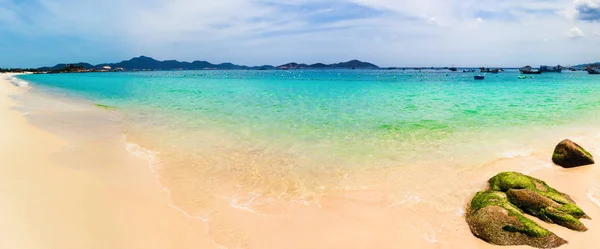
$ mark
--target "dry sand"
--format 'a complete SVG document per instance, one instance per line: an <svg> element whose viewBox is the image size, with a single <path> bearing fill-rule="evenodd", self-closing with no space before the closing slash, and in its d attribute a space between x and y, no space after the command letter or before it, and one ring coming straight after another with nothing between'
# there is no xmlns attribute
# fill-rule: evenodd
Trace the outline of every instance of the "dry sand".
<svg viewBox="0 0 600 249"><path fill-rule="evenodd" d="M94 119L94 111L84 111L88 117L81 123L73 124L74 116L80 117L84 112L36 113L37 117L54 117L37 119L15 107L13 97L29 93L5 80L6 75L0 75L0 181L0 212L3 218L0 227L0 248L125 248L130 249L167 248L253 248L258 249L403 248L497 248L472 236L460 211L475 191L483 189L488 178L501 171L521 171L543 179L556 188L569 194L594 220L584 220L590 231L581 233L540 222L571 243L561 248L595 248L600 227L600 207L589 198L595 188L600 192L600 171L597 166L566 170L548 163L547 167L533 168L529 165L544 165L549 159L547 154L509 158L489 164L482 168L440 173L438 190L418 190L429 195L423 197L411 196L409 189L367 189L360 191L333 193L319 200L319 205L291 204L285 206L252 204L250 200L233 201L225 197L208 213L200 214L204 219L189 217L183 210L196 214L192 205L199 202L197 193L211 190L178 191L173 197L162 186L144 158L134 156L126 150L127 144L117 136L111 125ZM600 136L580 136L575 131L573 138L592 151L595 156L600 155ZM401 179L406 172L384 172L386 178ZM470 183L447 186L447 178ZM165 186L191 185L185 182L162 182ZM435 171L420 171L411 176L417 178ZM402 201L389 201L388 196L400 195ZM542 149L551 151L553 144Z"/></svg>

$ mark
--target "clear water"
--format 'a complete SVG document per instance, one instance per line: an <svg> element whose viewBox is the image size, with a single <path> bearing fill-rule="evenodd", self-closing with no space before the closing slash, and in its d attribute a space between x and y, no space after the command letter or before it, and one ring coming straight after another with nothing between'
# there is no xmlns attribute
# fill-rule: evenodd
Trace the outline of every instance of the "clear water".
<svg viewBox="0 0 600 249"><path fill-rule="evenodd" d="M191 71L25 75L19 77L44 91L88 100L92 103L114 106L123 116L124 131L134 142L160 152L165 164L165 174L175 175L179 183L184 178L198 179L209 175L218 179L227 178L237 184L249 187L249 192L262 190L269 195L299 195L325 188L344 188L342 181L358 171L394 167L412 167L426 164L444 162L443 167L465 168L477 166L498 157L494 150L508 150L526 143L552 129L576 124L595 125L600 119L600 78L583 72L537 75L533 78L519 79L517 70L487 75L484 81L474 81L472 73L435 71L368 70L300 70L296 71ZM352 182L358 185L369 184L364 182Z"/></svg>

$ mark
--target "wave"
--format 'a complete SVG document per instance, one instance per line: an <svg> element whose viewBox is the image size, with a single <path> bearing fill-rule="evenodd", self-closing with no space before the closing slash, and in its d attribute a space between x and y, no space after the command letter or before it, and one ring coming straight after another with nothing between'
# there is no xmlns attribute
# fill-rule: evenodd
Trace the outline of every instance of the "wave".
<svg viewBox="0 0 600 249"><path fill-rule="evenodd" d="M533 154L533 150L529 149L524 149L526 150L514 150L506 151L502 153L498 154L501 159L512 159L522 157L527 157L532 155Z"/></svg>
<svg viewBox="0 0 600 249"><path fill-rule="evenodd" d="M389 208L393 208L410 204L415 204L423 202L422 198L420 196L410 193L412 192L407 191L402 199L397 201L393 201L388 207Z"/></svg>
<svg viewBox="0 0 600 249"><path fill-rule="evenodd" d="M587 196L591 201L599 207L600 207L600 185L596 185L596 186L588 191Z"/></svg>
<svg viewBox="0 0 600 249"><path fill-rule="evenodd" d="M251 208L252 205L256 204L256 200L260 197L261 197L261 194L255 193L251 193L249 197L243 198L245 197L235 197L231 198L230 205L233 208L247 211L252 213L259 214L261 214L259 212Z"/></svg>
<svg viewBox="0 0 600 249"><path fill-rule="evenodd" d="M148 166L155 178L160 187L166 192L167 192L170 203L168 204L172 207L183 213L186 217L199 219L205 222L208 222L208 218L200 216L195 216L190 214L186 211L172 203L171 198L171 191L163 185L161 184L159 175L158 174L159 166L157 155L160 153L142 147L136 144L127 142L126 138L124 138L126 146L126 150L131 154L136 157L144 159L148 162Z"/></svg>
<svg viewBox="0 0 600 249"><path fill-rule="evenodd" d="M14 85L15 86L22 88L29 88L30 86L28 82L18 79L14 77L9 77L8 79L10 83Z"/></svg>
<svg viewBox="0 0 600 249"><path fill-rule="evenodd" d="M126 136L124 136L123 139L125 143L125 147L128 152L134 156L145 160L148 162L148 166L155 178L157 183L167 194L167 197L169 201L169 206L174 209L178 211L188 218L201 220L205 226L205 232L210 235L210 221L208 217L193 215L189 213L183 209L173 203L171 195L171 191L161 183L158 173L159 167L159 161L158 156L159 152L153 151L142 147L134 143L127 142ZM217 246L224 249L228 249L228 247L220 244L213 240L212 242Z"/></svg>

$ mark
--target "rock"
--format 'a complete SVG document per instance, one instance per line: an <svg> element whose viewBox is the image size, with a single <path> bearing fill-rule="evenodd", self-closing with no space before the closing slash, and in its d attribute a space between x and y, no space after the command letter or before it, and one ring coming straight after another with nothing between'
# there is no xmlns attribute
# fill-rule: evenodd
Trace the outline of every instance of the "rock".
<svg viewBox="0 0 600 249"><path fill-rule="evenodd" d="M510 202L527 213L535 216L549 223L555 223L573 230L580 231L587 231L587 228L579 220L579 219L570 214L569 211L562 211L565 207L570 208L567 204L560 204L554 201L549 198L545 197L534 191L523 189L510 189L507 193ZM575 206L575 210L579 208Z"/></svg>
<svg viewBox="0 0 600 249"><path fill-rule="evenodd" d="M505 193L497 191L490 190L477 193L471 202L466 216L466 220L473 234L487 242L492 244L505 246L514 245L527 245L539 248L555 248L567 243L564 239L545 229L526 217L517 207L510 203Z"/></svg>
<svg viewBox="0 0 600 249"><path fill-rule="evenodd" d="M593 156L579 145L575 143L568 139L566 139L558 144L555 149L553 154L552 159L554 163L563 167L568 168L594 164Z"/></svg>
<svg viewBox="0 0 600 249"><path fill-rule="evenodd" d="M538 179L515 172L504 172L492 177L489 181L492 190L506 192L509 202L527 213L537 217L547 222L554 223L578 231L586 231L587 229L584 224L579 221L580 218L589 218L585 213L569 196L550 187L545 182Z"/></svg>

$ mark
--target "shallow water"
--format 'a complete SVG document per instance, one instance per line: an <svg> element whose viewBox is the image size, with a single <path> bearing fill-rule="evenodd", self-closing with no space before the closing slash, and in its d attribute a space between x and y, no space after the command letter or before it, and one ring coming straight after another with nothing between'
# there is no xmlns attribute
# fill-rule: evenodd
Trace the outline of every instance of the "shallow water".
<svg viewBox="0 0 600 249"><path fill-rule="evenodd" d="M514 170L529 173L553 168L549 156L555 144L568 136L594 151L600 143L597 128L600 118L600 79L582 72L540 75L533 79L519 79L516 71L487 76L485 81L474 81L471 73L449 73L437 71L311 70L307 71L202 71L33 75L19 76L33 87L31 92L76 101L78 108L98 109L93 104L113 106L117 110L104 110L99 117L119 125L133 152L158 157L151 166L171 195L174 205L190 216L210 221L216 233L245 236L252 231L222 212L224 206L255 215L273 217L300 213L313 219L325 219L320 212L306 211L302 207L316 207L358 217L367 215L379 220L408 213L416 214L401 221L394 219L372 225L387 230L411 230L426 243L443 244L469 232L463 223L464 205L475 191L485 188L485 180L500 171ZM23 102L30 106L72 105L34 98ZM592 183L586 187L588 200L598 200L598 186ZM229 246L237 244L226 236L220 239ZM335 220L332 224L356 225ZM68 116L82 122L89 118ZM238 243L253 243L251 238Z"/></svg>

